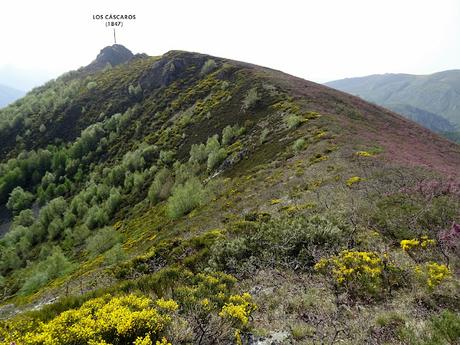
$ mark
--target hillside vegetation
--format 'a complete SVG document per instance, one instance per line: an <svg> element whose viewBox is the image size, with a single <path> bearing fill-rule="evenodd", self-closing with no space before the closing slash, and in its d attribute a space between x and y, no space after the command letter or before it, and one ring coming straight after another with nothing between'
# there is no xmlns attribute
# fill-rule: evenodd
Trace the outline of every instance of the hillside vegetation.
<svg viewBox="0 0 460 345"><path fill-rule="evenodd" d="M131 344L456 344L460 339L459 262L460 246L460 147L391 112L344 93L266 68L196 53L172 51L158 57L128 54L123 46L106 47L91 65L52 80L0 112L0 204L9 230L0 240L0 341L6 344Z"/></svg>

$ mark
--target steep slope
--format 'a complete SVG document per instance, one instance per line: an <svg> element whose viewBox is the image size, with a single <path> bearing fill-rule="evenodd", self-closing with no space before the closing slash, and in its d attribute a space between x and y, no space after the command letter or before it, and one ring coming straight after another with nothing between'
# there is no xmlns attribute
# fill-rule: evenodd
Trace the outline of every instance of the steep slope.
<svg viewBox="0 0 460 345"><path fill-rule="evenodd" d="M410 119L414 112L412 107L440 116L452 124L446 128L446 124L444 120L439 128L433 127L433 123L437 123L437 118L425 113L419 123L434 130L438 130L444 132L452 132L459 129L460 121L459 109L460 101L460 70L451 70L428 75L391 74L379 75L374 75L357 78L351 78L329 82L326 85L358 96L364 99L386 107L390 107L396 104L403 105L405 109L399 108L402 114L407 115Z"/></svg>
<svg viewBox="0 0 460 345"><path fill-rule="evenodd" d="M11 103L24 95L24 92L7 86L5 85L1 85L0 83L0 108L1 108Z"/></svg>
<svg viewBox="0 0 460 345"><path fill-rule="evenodd" d="M458 321L458 237L460 182L460 147L394 113L350 95L264 67L196 53L172 51L158 57L126 54L118 63L73 71L36 89L10 107L0 110L0 202L11 214L9 231L0 241L0 283L3 288L0 333L5 342L40 343L49 338L58 343L167 344L167 340L175 344L288 343L332 343L342 341L353 343L403 343L442 340L455 336L448 327ZM128 50L115 45L104 48L98 59Z"/></svg>

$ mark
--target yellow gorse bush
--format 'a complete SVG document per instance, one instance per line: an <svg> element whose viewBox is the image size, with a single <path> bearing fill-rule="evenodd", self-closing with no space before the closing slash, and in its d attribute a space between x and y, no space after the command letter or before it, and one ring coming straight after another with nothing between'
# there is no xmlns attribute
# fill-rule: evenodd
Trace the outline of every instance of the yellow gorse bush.
<svg viewBox="0 0 460 345"><path fill-rule="evenodd" d="M149 335L144 336L146 337L139 337L134 341L133 345L153 345L153 343ZM164 336L161 341L156 340L155 345L172 345Z"/></svg>
<svg viewBox="0 0 460 345"><path fill-rule="evenodd" d="M348 287L353 284L356 289L360 287L366 290L372 291L380 287L384 268L384 262L376 252L369 252L349 250L344 250L336 256L321 259L315 266L315 270L328 274L332 276L336 283L340 286Z"/></svg>
<svg viewBox="0 0 460 345"><path fill-rule="evenodd" d="M247 326L249 322L249 318L252 312L256 310L256 305L252 301L252 296L248 293L244 293L241 295L233 295L229 297L229 301L223 306L219 316L229 319L238 327L243 327Z"/></svg>
<svg viewBox="0 0 460 345"><path fill-rule="evenodd" d="M357 156L364 157L371 157L375 155L367 151L358 151L355 153Z"/></svg>
<svg viewBox="0 0 460 345"><path fill-rule="evenodd" d="M207 325L212 316L218 317L235 331L247 331L249 327L249 321L252 313L256 308L249 293L232 294L232 289L237 280L233 276L220 272L192 274L186 274L186 283L179 284L173 292L174 300L162 298L154 300L146 296L131 294L115 297L105 296L88 300L78 308L64 311L49 321L43 322L21 316L0 323L0 343L8 344L12 342L23 345L50 345L73 344L105 345L120 344L147 345L172 345L163 336L167 335L167 328L174 317L184 321L190 313L203 325Z"/></svg>
<svg viewBox="0 0 460 345"><path fill-rule="evenodd" d="M190 305L200 305L208 311L213 309L220 308L228 299L230 294L230 290L236 282L236 278L227 274L219 272L206 274L204 273L200 273L194 276L191 284L177 288L175 292L178 296L180 302L186 307Z"/></svg>
<svg viewBox="0 0 460 345"><path fill-rule="evenodd" d="M358 176L354 176L349 178L346 180L346 184L348 187L352 187L351 186L364 180L364 179Z"/></svg>
<svg viewBox="0 0 460 345"><path fill-rule="evenodd" d="M420 242L416 239L412 239L408 240L402 240L400 243L401 248L405 251L408 251L412 249L412 248L416 248L419 246Z"/></svg>
<svg viewBox="0 0 460 345"><path fill-rule="evenodd" d="M179 306L174 300L166 300L162 298L157 300L156 299L155 305L156 303L156 306L164 310L171 311L173 312L174 311L178 310Z"/></svg>
<svg viewBox="0 0 460 345"><path fill-rule="evenodd" d="M132 294L124 296L112 298L108 295L85 302L80 308L68 310L63 312L53 319L47 322L41 322L32 328L17 324L8 325L16 331L10 332L0 331L6 342L15 342L22 345L35 344L49 345L72 344L110 344L114 342L139 345L152 344L151 336L156 339L171 321L171 316L158 310L154 306L154 301L147 297ZM161 309L173 310L178 305L173 301L161 300L160 304L169 307ZM168 344L162 341L155 344Z"/></svg>
<svg viewBox="0 0 460 345"><path fill-rule="evenodd" d="M435 262L429 262L422 265L417 265L415 268L415 273L427 288L431 290L435 288L445 281L448 277L449 278L452 274L448 267L443 264L439 264Z"/></svg>
<svg viewBox="0 0 460 345"><path fill-rule="evenodd" d="M427 249L436 245L436 241L433 239L428 238L428 236L422 236L418 239L414 238L415 239L402 240L400 243L401 248L405 251L409 251L419 249Z"/></svg>

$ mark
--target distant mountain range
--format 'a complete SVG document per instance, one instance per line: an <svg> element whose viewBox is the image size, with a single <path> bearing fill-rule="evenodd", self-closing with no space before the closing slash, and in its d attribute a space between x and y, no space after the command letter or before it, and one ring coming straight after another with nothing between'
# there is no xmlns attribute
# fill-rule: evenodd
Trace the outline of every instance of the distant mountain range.
<svg viewBox="0 0 460 345"><path fill-rule="evenodd" d="M363 77L338 80L326 83L327 86L358 96L366 100L388 108L405 116L432 130L442 134L452 139L460 139L460 70L450 70L428 75L393 74L373 75Z"/></svg>
<svg viewBox="0 0 460 345"><path fill-rule="evenodd" d="M5 85L0 84L0 108L1 108L11 103L17 99L23 96L24 96L25 92Z"/></svg>
<svg viewBox="0 0 460 345"><path fill-rule="evenodd" d="M21 68L11 65L4 65L0 67L0 84L7 85L12 88L19 90L29 91L33 88L39 86L43 84L49 80L55 77L54 73L48 72L49 71L33 68Z"/></svg>

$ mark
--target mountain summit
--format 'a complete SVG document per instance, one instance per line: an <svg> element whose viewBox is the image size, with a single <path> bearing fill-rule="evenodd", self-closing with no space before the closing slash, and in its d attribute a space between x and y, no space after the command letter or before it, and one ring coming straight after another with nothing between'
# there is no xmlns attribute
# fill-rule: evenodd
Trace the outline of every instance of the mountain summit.
<svg viewBox="0 0 460 345"><path fill-rule="evenodd" d="M113 67L126 62L130 60L134 56L132 52L124 46L119 44L114 44L114 45L103 48L97 56L95 60L84 69L88 71L92 72L103 69L109 65Z"/></svg>
<svg viewBox="0 0 460 345"><path fill-rule="evenodd" d="M0 241L0 342L23 344L265 344L439 344L458 343L460 267L460 146L391 111L342 92L265 67L192 52L170 51L159 57L139 56L135 58L122 46L105 47L92 65L93 73L71 72L37 89L0 111L0 206L8 231Z"/></svg>

